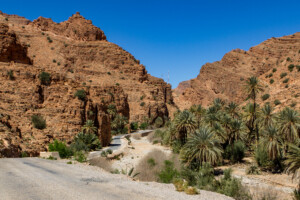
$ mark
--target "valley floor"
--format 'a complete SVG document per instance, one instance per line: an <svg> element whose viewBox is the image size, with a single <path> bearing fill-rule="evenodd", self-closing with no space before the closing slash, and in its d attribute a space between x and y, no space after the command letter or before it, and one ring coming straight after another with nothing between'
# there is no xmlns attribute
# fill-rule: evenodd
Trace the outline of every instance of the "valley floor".
<svg viewBox="0 0 300 200"><path fill-rule="evenodd" d="M292 200L291 194L297 186L297 182L293 180L291 175L284 174L274 174L263 172L259 175L247 175L246 170L251 164L255 162L252 158L246 157L244 163L240 164L230 165L219 167L220 169L233 168L233 176L243 179L242 180L243 185L247 186L254 197L254 199L261 199L263 195L274 197L279 200ZM126 146L123 149L124 156L119 159L121 160L114 160L111 164L111 169L117 169L121 172L122 171L128 172L132 167L136 167L144 156L148 153L156 149L163 151L167 156L172 154L170 148L162 146L158 144L153 144L149 142L147 137L137 137L133 136L135 137L131 137L131 143L129 147L127 144L127 140L123 140L122 146Z"/></svg>

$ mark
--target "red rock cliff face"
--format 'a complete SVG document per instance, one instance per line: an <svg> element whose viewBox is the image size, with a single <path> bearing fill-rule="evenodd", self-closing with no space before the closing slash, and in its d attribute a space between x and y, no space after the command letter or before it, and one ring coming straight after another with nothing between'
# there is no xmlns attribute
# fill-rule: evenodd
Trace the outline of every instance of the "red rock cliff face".
<svg viewBox="0 0 300 200"><path fill-rule="evenodd" d="M245 99L244 88L245 80L251 76L257 76L265 87L265 91L261 95L269 93L271 97L264 102L274 102L275 98L283 102L278 107L291 105L298 102L295 107L299 107L300 102L298 96L300 96L300 73L296 66L300 66L300 32L293 35L270 39L252 48L248 51L244 51L239 49L231 51L224 56L221 61L206 64L201 68L200 73L195 79L183 82L174 91L174 102L182 109L188 108L194 104L202 104L206 106L210 104L214 98L221 98L230 101L234 101L241 104ZM289 71L288 65L295 65L293 71ZM287 76L283 78L279 77L283 73L287 73ZM283 83L285 78L289 78L288 83ZM270 83L272 78L274 83ZM261 97L258 102L262 102Z"/></svg>
<svg viewBox="0 0 300 200"><path fill-rule="evenodd" d="M77 13L64 22L58 24L49 19L41 18L32 22L17 16L0 13L0 143L0 156L18 157L23 150L32 156L36 155L41 151L47 150L48 143L56 139L63 140L69 143L80 130L86 119L94 120L96 126L103 145L107 145L109 141L110 129L110 119L106 108L111 104L115 104L119 114L126 116L131 121L149 119L153 121L159 116L163 117L169 115L169 109L174 107L170 86L163 81L148 74L144 66L129 53L118 46L107 41L103 31L92 25L91 21L85 19ZM40 115L46 120L47 128L43 130L35 129L31 124L31 115ZM51 74L51 83L47 85L42 85L39 79L39 74L44 71ZM73 96L77 90L85 90L87 95L85 102ZM14 72L12 77L8 72Z"/></svg>

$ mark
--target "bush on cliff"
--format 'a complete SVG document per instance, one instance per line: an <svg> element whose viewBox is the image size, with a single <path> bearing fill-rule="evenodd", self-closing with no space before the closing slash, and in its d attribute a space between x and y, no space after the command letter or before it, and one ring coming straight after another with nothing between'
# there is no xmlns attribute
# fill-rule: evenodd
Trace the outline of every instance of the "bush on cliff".
<svg viewBox="0 0 300 200"><path fill-rule="evenodd" d="M33 115L31 118L32 123L35 129L36 128L41 130L46 128L46 122L43 118L42 116L38 115Z"/></svg>

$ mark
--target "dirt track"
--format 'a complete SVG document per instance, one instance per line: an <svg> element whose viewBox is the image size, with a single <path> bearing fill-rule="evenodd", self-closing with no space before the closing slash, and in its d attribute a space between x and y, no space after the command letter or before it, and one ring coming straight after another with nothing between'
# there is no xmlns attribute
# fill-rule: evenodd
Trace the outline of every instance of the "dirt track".
<svg viewBox="0 0 300 200"><path fill-rule="evenodd" d="M191 199L210 200L229 200L230 198L219 194L206 191L201 191L201 195L190 196L175 191L173 186L169 184L149 183L135 182L124 176L120 175L114 175L106 172L98 168L81 164L74 164L68 165L65 160L59 161L55 161L36 158L20 158L18 159L0 159L0 199L3 200L51 200L60 200L64 199L69 200L85 199L90 200L139 200L172 199L187 200Z"/></svg>

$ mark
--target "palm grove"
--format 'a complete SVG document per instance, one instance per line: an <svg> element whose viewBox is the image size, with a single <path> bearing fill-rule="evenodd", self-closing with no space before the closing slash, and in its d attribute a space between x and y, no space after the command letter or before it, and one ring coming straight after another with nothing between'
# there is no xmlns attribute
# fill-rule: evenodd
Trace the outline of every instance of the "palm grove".
<svg viewBox="0 0 300 200"><path fill-rule="evenodd" d="M157 133L161 136L162 144L171 146L174 152L180 153L181 160L186 168L193 172L198 172L208 165L212 167L223 164L226 160L232 163L241 162L246 153L254 156L257 164L249 169L249 173L254 173L259 170L270 171L274 173L287 172L295 175L300 167L300 117L299 112L289 107L286 107L275 113L273 106L268 102L261 106L256 102L264 88L256 77L251 77L246 80L245 89L249 101L245 106L241 107L232 101L228 103L218 98L213 101L210 107L205 108L200 105L194 105L187 110L175 112L173 120L168 122L162 130ZM299 189L294 194L299 197Z"/></svg>

